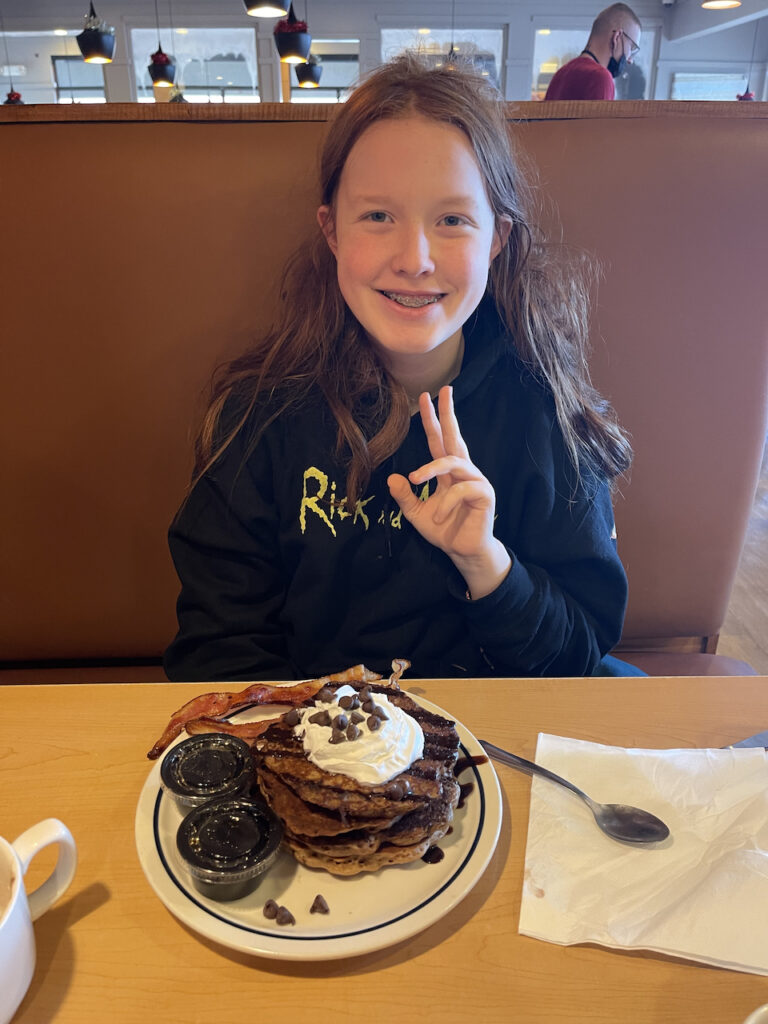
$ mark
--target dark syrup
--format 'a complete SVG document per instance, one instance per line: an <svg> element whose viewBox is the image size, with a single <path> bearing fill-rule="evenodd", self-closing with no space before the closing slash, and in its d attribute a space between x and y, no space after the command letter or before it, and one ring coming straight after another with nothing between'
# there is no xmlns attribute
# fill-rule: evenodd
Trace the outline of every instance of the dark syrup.
<svg viewBox="0 0 768 1024"><path fill-rule="evenodd" d="M421 859L427 863L439 863L443 859L445 855L443 850L437 846L429 847Z"/></svg>
<svg viewBox="0 0 768 1024"><path fill-rule="evenodd" d="M454 775L458 776L468 768L478 766L488 762L488 757L484 755L468 755L458 759L454 768ZM457 810L463 807L467 798L474 788L474 782L468 782L460 785L460 793Z"/></svg>
<svg viewBox="0 0 768 1024"><path fill-rule="evenodd" d="M474 789L474 782L470 782L460 785L460 796L457 805L457 810L463 807L466 799Z"/></svg>
<svg viewBox="0 0 768 1024"><path fill-rule="evenodd" d="M473 766L477 766L488 763L488 757L485 755L469 755L458 759L454 767L454 775L458 776L460 774L468 768Z"/></svg>

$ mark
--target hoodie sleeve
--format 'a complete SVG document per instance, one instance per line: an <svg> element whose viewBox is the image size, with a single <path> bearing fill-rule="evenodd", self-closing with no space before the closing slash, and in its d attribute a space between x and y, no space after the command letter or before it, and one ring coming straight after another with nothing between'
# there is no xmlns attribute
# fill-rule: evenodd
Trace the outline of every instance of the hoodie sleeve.
<svg viewBox="0 0 768 1024"><path fill-rule="evenodd" d="M178 633L165 652L164 665L168 678L175 681L286 679L296 678L288 659L280 616L284 601L284 579L277 540L277 520L270 467L261 463L270 456L260 444L258 483L253 479L253 459L243 464L243 444L236 439L214 468L197 483L169 529L169 548L182 586L177 603Z"/></svg>
<svg viewBox="0 0 768 1024"><path fill-rule="evenodd" d="M505 543L513 563L508 575L496 590L475 602L463 598L467 626L498 675L586 676L593 672L602 658L620 639L627 599L627 579L617 551L612 503L608 484L585 469L577 480L553 412L540 415L527 435L530 471L523 490L522 510L505 509L497 494L497 535Z"/></svg>

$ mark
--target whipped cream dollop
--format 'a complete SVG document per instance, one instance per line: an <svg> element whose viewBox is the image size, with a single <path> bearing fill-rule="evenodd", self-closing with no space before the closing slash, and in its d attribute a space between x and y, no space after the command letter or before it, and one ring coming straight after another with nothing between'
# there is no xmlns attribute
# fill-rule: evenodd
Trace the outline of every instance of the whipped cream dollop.
<svg viewBox="0 0 768 1024"><path fill-rule="evenodd" d="M389 781L424 755L424 734L418 722L391 702L384 694L376 692L371 695L376 705L384 710L388 718L380 720L380 727L373 732L365 720L359 723L359 734L357 739L331 744L332 726L309 722L310 718L320 711L328 711L331 720L341 713L349 714L336 703L341 697L354 695L358 692L349 686L341 686L335 692L334 700L330 704L316 699L314 706L302 710L301 721L294 728L294 734L302 740L304 750L309 760L325 771L347 775L362 784L375 785Z"/></svg>

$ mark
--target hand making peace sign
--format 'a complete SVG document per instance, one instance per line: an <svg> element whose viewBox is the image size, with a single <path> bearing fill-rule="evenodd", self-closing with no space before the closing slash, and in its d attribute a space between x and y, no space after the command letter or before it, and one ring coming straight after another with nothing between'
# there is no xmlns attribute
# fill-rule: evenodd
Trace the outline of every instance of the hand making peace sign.
<svg viewBox="0 0 768 1024"><path fill-rule="evenodd" d="M408 479L398 474L390 475L387 482L391 493L407 519L427 541L444 551L452 560L465 579L471 597L476 600L494 590L502 581L511 567L511 559L506 549L493 534L495 495L492 485L471 461L454 412L452 388L446 385L439 392L437 416L429 396L425 391L419 397L419 410L433 460L408 474ZM435 491L424 502L417 497L409 484L420 485L434 478L438 481Z"/></svg>

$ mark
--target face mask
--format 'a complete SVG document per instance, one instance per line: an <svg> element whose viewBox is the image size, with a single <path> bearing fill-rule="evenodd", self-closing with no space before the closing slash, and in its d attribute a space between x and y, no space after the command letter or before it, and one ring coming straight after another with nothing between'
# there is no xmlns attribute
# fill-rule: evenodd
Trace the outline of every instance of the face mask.
<svg viewBox="0 0 768 1024"><path fill-rule="evenodd" d="M621 49L621 54L618 60L612 54L607 65L607 69L614 79L618 77L626 70L627 64L627 60L624 51L623 38L620 34L618 39L622 42Z"/></svg>

